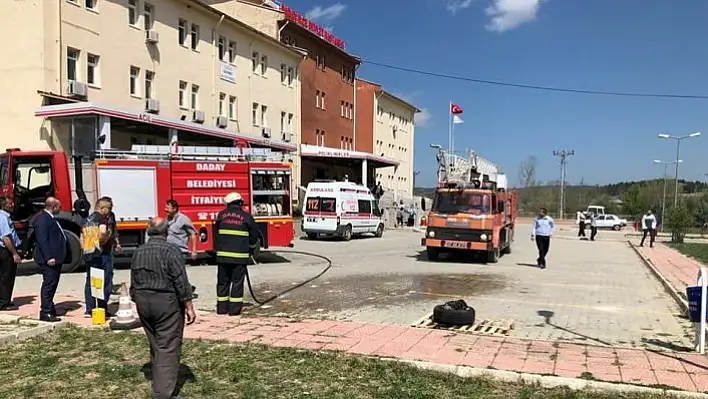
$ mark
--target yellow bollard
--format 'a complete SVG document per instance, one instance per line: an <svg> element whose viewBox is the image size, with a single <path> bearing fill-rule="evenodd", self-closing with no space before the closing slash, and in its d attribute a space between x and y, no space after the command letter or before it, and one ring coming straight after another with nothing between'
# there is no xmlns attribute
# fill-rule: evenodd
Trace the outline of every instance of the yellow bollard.
<svg viewBox="0 0 708 399"><path fill-rule="evenodd" d="M92 324L95 325L101 325L105 324L106 320L106 316L105 309L101 308L94 308L92 311Z"/></svg>

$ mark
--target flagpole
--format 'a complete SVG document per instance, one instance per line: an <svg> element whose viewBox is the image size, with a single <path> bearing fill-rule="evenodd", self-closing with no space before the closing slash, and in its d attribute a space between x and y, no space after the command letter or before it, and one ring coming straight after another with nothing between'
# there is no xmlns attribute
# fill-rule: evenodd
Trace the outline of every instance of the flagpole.
<svg viewBox="0 0 708 399"><path fill-rule="evenodd" d="M451 129L451 141L452 143L451 154L454 155L454 149L455 151L454 145L455 147L454 140L454 133L455 127L454 129L455 124L454 115L453 116L453 121Z"/></svg>
<svg viewBox="0 0 708 399"><path fill-rule="evenodd" d="M451 100L448 108L449 116L449 120L448 141L448 152L452 151L453 123L452 104Z"/></svg>

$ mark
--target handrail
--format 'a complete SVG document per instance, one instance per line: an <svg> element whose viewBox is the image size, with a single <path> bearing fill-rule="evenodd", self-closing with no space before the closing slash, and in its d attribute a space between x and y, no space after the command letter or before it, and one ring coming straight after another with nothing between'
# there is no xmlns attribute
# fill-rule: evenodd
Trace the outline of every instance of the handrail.
<svg viewBox="0 0 708 399"><path fill-rule="evenodd" d="M697 338L698 342L697 351L701 354L706 354L706 335L708 334L706 322L706 310L708 307L708 268L702 266L699 270L698 279L697 283L701 286L701 302L699 306L700 314L699 312L700 320L697 324Z"/></svg>

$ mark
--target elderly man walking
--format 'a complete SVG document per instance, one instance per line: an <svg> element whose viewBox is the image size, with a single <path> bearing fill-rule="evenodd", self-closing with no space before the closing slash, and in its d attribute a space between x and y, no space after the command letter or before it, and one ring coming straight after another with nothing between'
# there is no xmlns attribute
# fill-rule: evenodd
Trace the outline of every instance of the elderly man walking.
<svg viewBox="0 0 708 399"><path fill-rule="evenodd" d="M183 336L186 316L186 324L191 324L197 319L192 302L192 290L185 268L185 260L178 248L167 242L168 230L168 223L166 219L158 217L149 220L147 232L151 239L135 251L132 257L130 294L137 307L138 315L148 339L150 347L152 378L152 397L156 399L173 398L176 394Z"/></svg>

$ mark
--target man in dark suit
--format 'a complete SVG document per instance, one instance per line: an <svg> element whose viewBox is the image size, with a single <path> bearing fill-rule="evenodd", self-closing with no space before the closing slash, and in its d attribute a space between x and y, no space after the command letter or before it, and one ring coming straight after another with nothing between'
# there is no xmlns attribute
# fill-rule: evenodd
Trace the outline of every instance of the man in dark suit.
<svg viewBox="0 0 708 399"><path fill-rule="evenodd" d="M54 303L54 297L58 286L62 264L66 260L67 250L67 243L65 234L55 217L61 210L60 201L53 197L48 197L45 202L45 209L33 218L32 224L36 240L34 254L34 260L43 275L43 280L41 288L41 298L40 321L56 322L60 321Z"/></svg>

